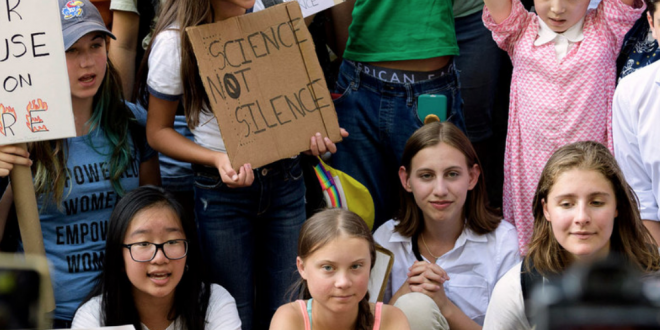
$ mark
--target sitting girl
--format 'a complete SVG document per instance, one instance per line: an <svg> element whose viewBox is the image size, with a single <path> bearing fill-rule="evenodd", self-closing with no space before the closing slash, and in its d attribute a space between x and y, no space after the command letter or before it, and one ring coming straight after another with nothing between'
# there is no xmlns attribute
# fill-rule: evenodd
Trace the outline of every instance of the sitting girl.
<svg viewBox="0 0 660 330"><path fill-rule="evenodd" d="M543 170L533 201L534 229L528 253L523 262L509 270L496 285L486 316L484 329L532 329L526 316L521 279L523 273L536 273L544 278L562 274L571 264L587 262L606 257L612 252L620 254L630 263L646 273L657 272L660 268L660 257L657 246L650 244L652 240L648 231L643 225L634 193L627 183L613 156L604 145L589 141L571 144L561 148L553 154Z"/></svg>
<svg viewBox="0 0 660 330"><path fill-rule="evenodd" d="M376 242L394 253L394 263L384 300L404 310L413 329L477 329L481 327L492 291L498 279L520 260L515 229L510 223L503 221L487 207L485 182L476 153L468 139L460 130L450 123L433 122L417 130L406 143L399 172L400 181L405 191L401 195L401 211L397 219L388 221L374 233Z"/></svg>
<svg viewBox="0 0 660 330"><path fill-rule="evenodd" d="M131 324L137 329L163 329L172 330L195 329L225 329L240 330L241 325L234 299L223 287L206 281L194 221L187 218L182 207L171 194L159 187L144 186L134 190L121 199L110 217L106 245L105 266L98 283L89 299L77 311L73 320L72 328L92 328Z"/></svg>
<svg viewBox="0 0 660 330"><path fill-rule="evenodd" d="M354 213L341 209L328 209L315 215L305 222L301 229L298 244L297 268L301 277L294 290L303 299L281 306L272 319L270 329L299 329L303 330L338 329L356 329L360 330L375 329L409 329L405 316L397 308L380 303L374 304L369 303L368 287L370 272L374 264L376 254L374 242L369 229L364 221Z"/></svg>

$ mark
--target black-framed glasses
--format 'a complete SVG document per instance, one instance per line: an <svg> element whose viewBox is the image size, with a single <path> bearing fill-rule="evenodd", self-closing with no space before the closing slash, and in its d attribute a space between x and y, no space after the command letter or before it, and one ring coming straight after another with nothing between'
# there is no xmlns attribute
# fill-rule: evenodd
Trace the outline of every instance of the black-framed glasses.
<svg viewBox="0 0 660 330"><path fill-rule="evenodd" d="M184 258L187 254L188 248L188 241L184 239L177 239L175 240L170 240L159 244L148 242L139 242L128 244L124 244L123 246L128 249L132 259L137 262L148 262L154 259L159 249L162 250L165 257L170 260L176 260Z"/></svg>

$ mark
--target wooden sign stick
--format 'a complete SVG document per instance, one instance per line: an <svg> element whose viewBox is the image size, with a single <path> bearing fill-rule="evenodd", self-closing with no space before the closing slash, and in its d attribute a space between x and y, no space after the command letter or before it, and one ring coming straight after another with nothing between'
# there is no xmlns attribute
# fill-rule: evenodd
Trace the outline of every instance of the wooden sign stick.
<svg viewBox="0 0 660 330"><path fill-rule="evenodd" d="M36 198L31 170L29 166L16 165L10 173L11 184L22 243L26 255L32 254L46 257L45 251ZM49 274L47 280L48 285L40 289L45 300L42 304L47 312L55 309L55 304L52 286ZM15 145L27 151L27 143L20 143Z"/></svg>

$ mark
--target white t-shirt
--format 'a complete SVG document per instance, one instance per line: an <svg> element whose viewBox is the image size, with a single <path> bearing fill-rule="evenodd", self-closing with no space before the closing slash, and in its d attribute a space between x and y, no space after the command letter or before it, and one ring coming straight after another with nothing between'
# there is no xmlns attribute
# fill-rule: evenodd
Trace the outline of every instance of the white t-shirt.
<svg viewBox="0 0 660 330"><path fill-rule="evenodd" d="M526 330L531 328L525 313L525 306L522 293L521 278L521 273L522 261L508 271L497 283L491 297L483 326L483 330L493 329L496 330L506 329L515 330Z"/></svg>
<svg viewBox="0 0 660 330"><path fill-rule="evenodd" d="M660 60L636 71L622 79L617 87L614 95L612 111L612 123L614 155L627 181L638 197L641 217L646 220L660 221L660 132L658 128L660 124Z"/></svg>
<svg viewBox="0 0 660 330"><path fill-rule="evenodd" d="M211 293L206 318L206 330L241 330L241 322L238 313L235 301L231 294L222 287L216 284L211 284ZM101 323L101 296L96 296L79 308L74 317L72 323L72 329L97 328L103 326ZM168 326L167 330L185 330L184 325L177 319ZM142 330L149 330L143 323Z"/></svg>
<svg viewBox="0 0 660 330"><path fill-rule="evenodd" d="M516 228L506 221L502 221L497 229L488 234L478 235L466 227L457 240L453 249L446 253L436 260L436 264L446 271L451 280L444 283L444 289L447 296L459 309L478 324L483 324L484 319L491 294L498 280L514 265L520 261ZM384 301L388 301L395 292L404 284L407 279L408 268L417 260L413 250L412 239L394 232L394 227L398 222L393 219L380 226L373 236L376 242L394 254L394 262L385 294Z"/></svg>
<svg viewBox="0 0 660 330"><path fill-rule="evenodd" d="M151 52L148 59L149 69L147 80L148 90L153 96L163 100L172 101L180 100L183 94L183 89L180 71L181 62L180 49L180 31L175 27L171 27L159 33L154 39ZM198 124L192 131L196 144L215 151L226 152L226 150L215 115L209 110L207 111L200 111Z"/></svg>

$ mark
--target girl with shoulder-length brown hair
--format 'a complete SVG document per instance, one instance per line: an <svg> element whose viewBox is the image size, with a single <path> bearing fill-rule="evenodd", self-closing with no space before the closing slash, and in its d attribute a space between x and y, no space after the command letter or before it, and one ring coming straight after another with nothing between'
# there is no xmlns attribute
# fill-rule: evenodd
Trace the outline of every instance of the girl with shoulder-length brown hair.
<svg viewBox="0 0 660 330"><path fill-rule="evenodd" d="M375 263L376 253L374 240L366 223L355 213L342 209L328 209L314 215L302 226L298 242L297 266L300 277L292 291L300 300L281 306L273 318L270 329L294 330L327 329L375 330L382 329L410 329L403 313L395 307L385 305L381 302L374 304L369 302L368 284L371 270Z"/></svg>
<svg viewBox="0 0 660 330"><path fill-rule="evenodd" d="M623 174L614 158L607 148L597 142L579 142L562 147L550 158L543 171L533 200L534 226L532 240L529 246L529 252L525 260L525 267L529 270L532 266L541 274L548 275L561 273L576 260L576 253L562 244L554 231L548 210L552 202L549 198L550 192L563 174L573 170L597 173L609 182L613 189L616 213L609 242L609 251L615 252L625 257L629 262L645 272L660 270L660 259L655 242L642 222L635 193L625 180Z"/></svg>
<svg viewBox="0 0 660 330"><path fill-rule="evenodd" d="M627 183L614 157L606 147L596 142L586 141L566 145L555 152L544 167L533 201L534 229L527 255L522 263L513 267L496 285L486 317L484 328L501 329L532 329L526 316L521 277L526 276L530 282L535 278L546 278L560 275L570 266L576 263L585 263L604 258L611 254L617 254L646 275L660 270L660 256L657 245L642 222L635 194Z"/></svg>
<svg viewBox="0 0 660 330"><path fill-rule="evenodd" d="M435 122L418 129L407 141L403 154L399 175L402 186L400 215L380 227L374 235L377 242L394 253L395 260L387 290L385 300L403 310L407 315L412 328L457 329L478 329L482 324L492 289L499 278L520 260L515 229L510 223L504 221L489 208L486 195L485 181L481 173L481 166L474 149L465 134L452 124Z"/></svg>

